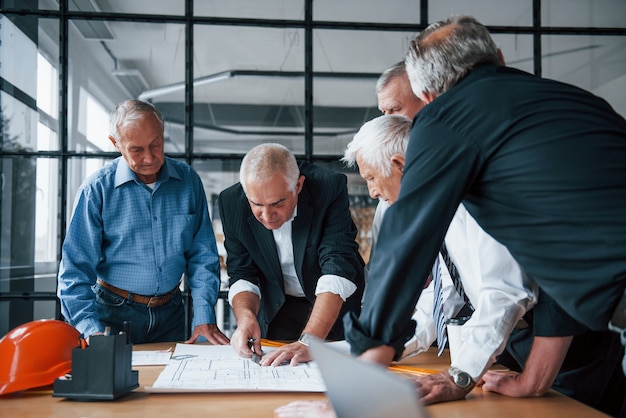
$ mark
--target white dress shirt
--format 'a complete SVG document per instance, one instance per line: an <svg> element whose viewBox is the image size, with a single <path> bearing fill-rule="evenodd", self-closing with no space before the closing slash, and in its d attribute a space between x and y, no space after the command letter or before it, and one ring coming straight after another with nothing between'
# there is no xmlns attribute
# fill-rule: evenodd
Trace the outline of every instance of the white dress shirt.
<svg viewBox="0 0 626 418"><path fill-rule="evenodd" d="M279 228L272 231L281 266L281 270L283 275L285 294L297 297L305 297L305 293L297 276L294 260L292 237L292 223L297 214L297 205L292 216L292 217ZM326 274L320 277L317 284L315 294L318 295L321 293L328 292L339 295L344 301L354 293L356 289L356 285L347 279L338 275ZM257 286L246 280L239 280L230 287L228 296L229 302L232 307L232 300L236 294L245 291L254 293L261 298L260 290Z"/></svg>
<svg viewBox="0 0 626 418"><path fill-rule="evenodd" d="M463 325L461 334L462 344L457 357L452 365L468 373L477 381L503 350L510 333L519 320L536 302L536 286L524 273L505 247L485 232L461 204L457 210L445 237L445 242L451 258L457 268L465 291L475 310L470 320ZM416 354L428 349L436 339L435 328L432 314L433 296L432 285L422 291L413 316L417 323L415 336L406 343L403 357ZM462 307L464 303L455 291L449 274L446 268L442 268L442 276L444 289L444 309L447 318L453 317ZM372 226L372 233L377 236L384 213L389 205L385 202L379 202L374 219L376 227ZM445 263L440 254L440 264L445 267Z"/></svg>

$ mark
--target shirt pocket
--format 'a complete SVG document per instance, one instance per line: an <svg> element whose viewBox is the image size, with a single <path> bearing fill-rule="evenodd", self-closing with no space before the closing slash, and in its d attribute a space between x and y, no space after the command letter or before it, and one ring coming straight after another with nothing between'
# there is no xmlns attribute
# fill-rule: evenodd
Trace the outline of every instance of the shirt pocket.
<svg viewBox="0 0 626 418"><path fill-rule="evenodd" d="M167 232L168 237L167 241L173 253L183 253L189 251L192 247L195 230L195 214L187 214L185 215L175 215L171 217L170 224L171 226Z"/></svg>

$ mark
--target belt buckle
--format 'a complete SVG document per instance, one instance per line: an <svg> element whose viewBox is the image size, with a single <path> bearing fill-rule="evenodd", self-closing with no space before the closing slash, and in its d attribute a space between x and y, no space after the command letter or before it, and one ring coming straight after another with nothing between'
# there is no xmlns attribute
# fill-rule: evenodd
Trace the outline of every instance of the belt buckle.
<svg viewBox="0 0 626 418"><path fill-rule="evenodd" d="M151 307L157 307L162 305L168 302L171 295L169 294L164 294L166 295L156 296L152 296L150 297L146 306L150 308Z"/></svg>
<svg viewBox="0 0 626 418"><path fill-rule="evenodd" d="M147 304L145 305L149 308L154 307L160 299L159 297L150 297L150 298Z"/></svg>

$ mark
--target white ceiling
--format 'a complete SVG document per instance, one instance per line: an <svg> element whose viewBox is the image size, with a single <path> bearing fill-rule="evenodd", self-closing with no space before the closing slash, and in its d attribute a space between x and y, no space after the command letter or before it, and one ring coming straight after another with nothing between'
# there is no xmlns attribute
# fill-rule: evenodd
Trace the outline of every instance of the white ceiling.
<svg viewBox="0 0 626 418"><path fill-rule="evenodd" d="M210 25L196 25L194 35L193 74L197 82L194 88L195 107L206 112L196 117L196 151L245 152L251 142L267 140L272 132L281 134L280 140L291 141L297 152L302 146L305 95L304 78L292 74L304 71L305 49L304 30L299 28ZM70 65L75 74L81 73L104 96L103 105L109 106L130 96L142 96L166 107L179 108L178 114L183 115L185 68L185 25L178 23L153 23L110 21L105 24L113 39L88 39L78 29L80 25L70 26ZM376 116L375 77L388 66L402 59L415 32L411 31L326 29L313 30L313 67L315 72L366 74L370 78L313 78L313 97L316 133L337 133L335 137L316 137L316 152L333 154L340 152L352 133L365 121ZM626 98L623 94L626 70L626 36L553 35L542 38L543 75L571 83L604 95L622 114L626 114ZM314 0L313 18L321 21L395 23L405 24L419 21L419 0L358 1ZM626 0L543 0L543 25L625 27ZM532 0L436 0L429 3L430 22L455 13L471 13L487 25L529 27L532 23ZM292 0L195 0L194 16L303 20L304 2ZM184 15L184 1L154 0L147 2L120 0L70 0L70 11L90 11ZM533 72L533 37L528 34L495 34L494 38L503 51L509 65ZM140 77L145 85L140 89L125 89L114 75L120 72ZM247 70L248 74L201 81L214 75ZM290 76L280 77L254 75L255 72L288 72ZM40 24L47 31L54 32L56 26ZM99 21L86 21L82 24L102 25ZM208 125L233 131L206 129ZM98 68L91 71L87 62Z"/></svg>

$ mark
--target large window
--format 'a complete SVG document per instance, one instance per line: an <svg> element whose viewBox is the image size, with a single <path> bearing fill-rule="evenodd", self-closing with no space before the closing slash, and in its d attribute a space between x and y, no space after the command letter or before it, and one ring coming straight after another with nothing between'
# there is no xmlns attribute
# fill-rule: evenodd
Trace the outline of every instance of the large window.
<svg viewBox="0 0 626 418"><path fill-rule="evenodd" d="M583 87L607 99L623 116L626 111L626 22L625 0L429 0L349 1L319 0L153 0L144 2L121 0L0 0L0 102L2 137L0 152L1 197L0 206L0 335L28 320L59 316L55 293L60 249L72 211L75 192L87 176L117 156L108 138L108 113L119 101L138 97L156 103L166 118L166 154L193 165L203 179L220 251L224 255L220 225L215 206L219 191L236 182L240 159L254 145L268 141L284 143L301 158L347 173L353 216L359 227L359 242L364 259L369 258L369 230L375 204L357 173L345 169L339 161L346 144L363 123L379 115L373 87L380 72L403 58L411 39L428 23L455 14L470 13L489 26L509 66Z"/></svg>

